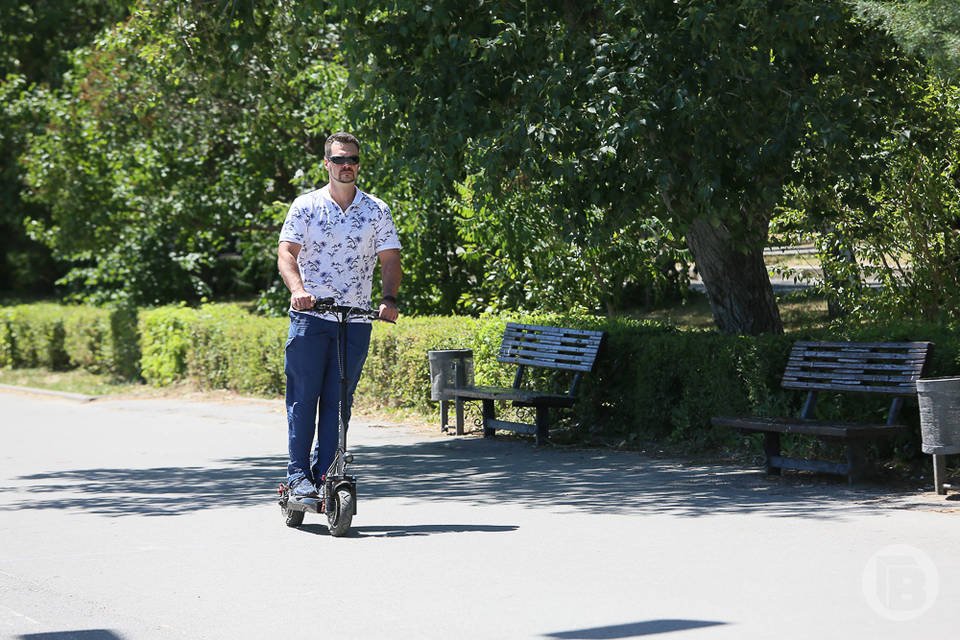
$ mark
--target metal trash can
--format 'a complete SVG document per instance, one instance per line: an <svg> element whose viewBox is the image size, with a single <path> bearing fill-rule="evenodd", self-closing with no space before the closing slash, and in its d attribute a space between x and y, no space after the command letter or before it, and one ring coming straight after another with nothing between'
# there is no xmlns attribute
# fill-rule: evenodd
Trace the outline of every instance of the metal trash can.
<svg viewBox="0 0 960 640"><path fill-rule="evenodd" d="M922 447L923 453L943 455L960 453L960 377L942 377L916 380L921 426Z"/></svg>
<svg viewBox="0 0 960 640"><path fill-rule="evenodd" d="M960 377L942 377L916 380L921 427L922 451L933 455L933 472L935 489L938 494L945 495L948 488L957 488L946 483L946 455L960 453Z"/></svg>
<svg viewBox="0 0 960 640"><path fill-rule="evenodd" d="M474 385L473 352L469 349L451 349L449 350L436 350L428 352L431 384L431 401L445 400L449 397L445 392L445 390Z"/></svg>

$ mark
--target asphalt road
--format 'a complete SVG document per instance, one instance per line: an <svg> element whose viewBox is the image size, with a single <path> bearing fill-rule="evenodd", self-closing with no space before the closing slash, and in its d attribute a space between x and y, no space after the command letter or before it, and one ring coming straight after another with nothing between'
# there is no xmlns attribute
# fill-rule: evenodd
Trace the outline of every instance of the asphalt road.
<svg viewBox="0 0 960 640"><path fill-rule="evenodd" d="M0 390L0 637L37 640L77 638L88 640L263 638L414 639L448 638L615 639L659 636L684 639L805 638L949 638L960 633L960 502L929 494L896 494L882 487L847 488L843 483L794 476L770 480L753 469L683 464L626 452L534 448L526 442L442 436L399 427L356 423L351 433L361 496L351 536L332 539L320 517L310 514L299 530L285 527L274 494L285 465L285 427L281 405L263 402L206 402L153 399L99 400L88 404Z"/></svg>

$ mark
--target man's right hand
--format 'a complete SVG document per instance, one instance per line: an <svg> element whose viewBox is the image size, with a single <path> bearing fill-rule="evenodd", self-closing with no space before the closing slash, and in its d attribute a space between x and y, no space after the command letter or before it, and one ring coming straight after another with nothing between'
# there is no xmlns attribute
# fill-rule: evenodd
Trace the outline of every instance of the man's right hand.
<svg viewBox="0 0 960 640"><path fill-rule="evenodd" d="M291 294L291 308L299 311L311 309L315 303L315 297L304 290L301 289Z"/></svg>

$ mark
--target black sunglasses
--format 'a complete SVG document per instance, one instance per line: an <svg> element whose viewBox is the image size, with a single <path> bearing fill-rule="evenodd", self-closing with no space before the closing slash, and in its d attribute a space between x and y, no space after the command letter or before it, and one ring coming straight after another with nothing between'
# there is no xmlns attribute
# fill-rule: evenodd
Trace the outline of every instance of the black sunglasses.
<svg viewBox="0 0 960 640"><path fill-rule="evenodd" d="M360 160L358 155L351 156L328 156L327 159L337 165L345 165L343 164L358 165Z"/></svg>

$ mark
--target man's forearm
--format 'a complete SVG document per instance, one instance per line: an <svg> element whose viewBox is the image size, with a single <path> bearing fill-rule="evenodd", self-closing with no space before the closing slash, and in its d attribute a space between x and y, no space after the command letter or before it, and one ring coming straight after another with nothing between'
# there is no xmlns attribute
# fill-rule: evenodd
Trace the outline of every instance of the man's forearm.
<svg viewBox="0 0 960 640"><path fill-rule="evenodd" d="M297 262L300 246L294 243L281 242L278 251L278 269L285 284L291 293L291 307L295 310L305 310L313 306L315 299L305 290Z"/></svg>
<svg viewBox="0 0 960 640"><path fill-rule="evenodd" d="M398 294L402 273L399 251L386 251L380 256L381 266L382 290L383 296L389 296L396 298Z"/></svg>
<svg viewBox="0 0 960 640"><path fill-rule="evenodd" d="M278 269L284 283L291 293L303 292L304 288L297 261L296 255L282 248L278 253Z"/></svg>

